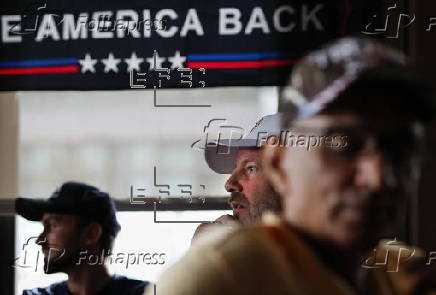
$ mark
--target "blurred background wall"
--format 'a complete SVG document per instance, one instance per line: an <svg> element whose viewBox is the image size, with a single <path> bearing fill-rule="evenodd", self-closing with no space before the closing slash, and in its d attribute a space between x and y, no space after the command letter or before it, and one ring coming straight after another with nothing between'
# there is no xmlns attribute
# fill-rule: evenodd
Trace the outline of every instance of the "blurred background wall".
<svg viewBox="0 0 436 295"><path fill-rule="evenodd" d="M18 147L18 106L16 93L12 92L4 92L0 94L0 138L1 142L0 147L0 199L14 199L17 193L17 179Z"/></svg>

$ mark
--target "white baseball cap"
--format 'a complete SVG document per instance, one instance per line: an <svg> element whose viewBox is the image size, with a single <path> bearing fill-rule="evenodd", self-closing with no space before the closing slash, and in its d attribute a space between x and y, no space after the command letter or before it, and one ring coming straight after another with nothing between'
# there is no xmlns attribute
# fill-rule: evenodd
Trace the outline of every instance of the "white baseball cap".
<svg viewBox="0 0 436 295"><path fill-rule="evenodd" d="M255 148L259 148L266 143L267 138L271 136L280 136L281 117L281 113L275 113L277 114L268 115L261 118L250 131L248 134L240 139L224 139L217 141L207 142L205 150L205 159L211 169L220 174L231 174L235 166L236 157L239 148L247 148L251 147Z"/></svg>

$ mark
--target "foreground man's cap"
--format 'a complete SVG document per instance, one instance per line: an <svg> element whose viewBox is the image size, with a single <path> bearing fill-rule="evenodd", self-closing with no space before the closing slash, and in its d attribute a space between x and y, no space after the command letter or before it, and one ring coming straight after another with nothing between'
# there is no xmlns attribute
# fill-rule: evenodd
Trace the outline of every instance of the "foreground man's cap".
<svg viewBox="0 0 436 295"><path fill-rule="evenodd" d="M83 183L75 182L66 182L59 189L54 192L48 200L42 200L27 198L17 198L15 202L16 213L31 221L40 221L44 213L52 213L81 216L89 220L98 222L103 228L107 230L115 237L121 228L116 218L116 210L113 201L107 193L101 192L98 188Z"/></svg>
<svg viewBox="0 0 436 295"><path fill-rule="evenodd" d="M220 174L231 174L235 166L235 162L238 150L240 147L249 148L260 148L269 136L280 136L280 128L281 116L280 112L275 114L262 117L250 131L248 134L240 139L219 139L219 142L216 141L208 142L205 149L205 159L211 169Z"/></svg>
<svg viewBox="0 0 436 295"><path fill-rule="evenodd" d="M301 60L294 68L288 84L283 89L281 94L285 102L289 104L286 110L294 113L295 117L301 118L310 117L319 113L331 105L346 104L351 104L359 110L375 103L388 109L392 106L398 109L405 110L419 120L425 121L433 118L436 108L429 86L421 82L411 68L406 67L406 60L404 55L399 51L383 44L376 40L350 37L341 39L330 44L325 47L310 54ZM382 93L390 90L390 98L382 99L367 95L369 91L373 93ZM359 102L355 97L360 93L362 97ZM344 95L352 90L353 95Z"/></svg>

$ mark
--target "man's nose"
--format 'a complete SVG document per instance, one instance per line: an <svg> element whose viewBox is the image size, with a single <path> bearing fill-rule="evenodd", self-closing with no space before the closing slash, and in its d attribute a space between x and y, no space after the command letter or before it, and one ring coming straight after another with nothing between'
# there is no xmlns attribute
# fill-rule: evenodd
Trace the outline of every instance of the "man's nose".
<svg viewBox="0 0 436 295"><path fill-rule="evenodd" d="M383 154L379 152L376 152L370 155L366 155L362 156L357 159L356 167L355 182L357 186L366 188L372 191L376 191L381 190L382 186L386 184L386 180L387 175L385 175L386 169L385 165L389 164L384 160Z"/></svg>
<svg viewBox="0 0 436 295"><path fill-rule="evenodd" d="M239 173L236 171L234 171L226 182L225 184L225 188L227 192L242 192L242 187L239 181Z"/></svg>

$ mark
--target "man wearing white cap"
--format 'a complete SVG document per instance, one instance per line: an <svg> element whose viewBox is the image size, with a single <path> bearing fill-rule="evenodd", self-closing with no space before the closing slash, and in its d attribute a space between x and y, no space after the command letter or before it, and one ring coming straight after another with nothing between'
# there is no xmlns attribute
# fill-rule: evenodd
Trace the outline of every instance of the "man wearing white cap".
<svg viewBox="0 0 436 295"><path fill-rule="evenodd" d="M273 136L278 136L281 115L277 113L272 115L268 115L261 118L246 136L241 139L227 139L216 142L209 142L205 150L205 159L211 169L220 174L231 174L225 184L225 188L231 195L228 202L231 206L233 211L233 215L224 215L218 218L214 223L225 223L234 221L238 221L244 224L258 222L265 211L279 212L281 208L279 196L268 182L264 176L261 161L261 153L268 137ZM197 229L194 237L208 227L208 224L202 224Z"/></svg>

